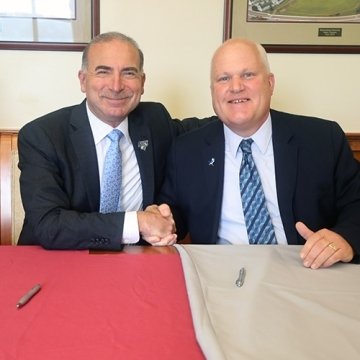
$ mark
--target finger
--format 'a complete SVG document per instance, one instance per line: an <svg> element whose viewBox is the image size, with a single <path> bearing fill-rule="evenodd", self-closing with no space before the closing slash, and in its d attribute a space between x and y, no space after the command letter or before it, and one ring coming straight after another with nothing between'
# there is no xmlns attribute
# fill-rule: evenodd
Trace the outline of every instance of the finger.
<svg viewBox="0 0 360 360"><path fill-rule="evenodd" d="M143 237L143 239L152 245L155 246L171 245L177 241L177 235L175 234L170 234L168 235L163 237L155 236L149 236Z"/></svg>
<svg viewBox="0 0 360 360"><path fill-rule="evenodd" d="M161 237L157 236L143 236L143 239L152 245L153 245L161 241Z"/></svg>
<svg viewBox="0 0 360 360"><path fill-rule="evenodd" d="M305 239L305 246L301 249L300 254L300 259L305 260L311 248L309 243L307 247L306 245L306 241L313 235L313 232L302 222L297 222L295 225L297 231L300 235L301 237ZM308 258L307 261L304 261L304 266L308 267L312 264L311 263Z"/></svg>
<svg viewBox="0 0 360 360"><path fill-rule="evenodd" d="M160 239L162 240L158 242L153 244L155 246L163 246L174 245L176 242L176 237L167 238L169 237L165 238L167 239Z"/></svg>
<svg viewBox="0 0 360 360"><path fill-rule="evenodd" d="M315 232L310 229L302 222L297 222L295 225L298 232L305 240L305 244L300 252L300 257L303 261L304 267L311 267L312 264L315 258L323 251L324 247L322 245L320 248L319 240L321 239L321 235L319 232Z"/></svg>
<svg viewBox="0 0 360 360"><path fill-rule="evenodd" d="M162 246L173 245L177 240L177 236L176 234L173 234L166 236L161 239L161 241L152 244L155 246Z"/></svg>
<svg viewBox="0 0 360 360"><path fill-rule="evenodd" d="M311 263L309 267L312 269L324 268L329 267L335 263L339 261L338 252L339 250L335 248L335 249L329 246L331 243L329 245L324 247L322 252L315 257ZM305 260L304 265L307 264Z"/></svg>
<svg viewBox="0 0 360 360"><path fill-rule="evenodd" d="M338 249L329 238L327 230L322 229L313 234L307 241L302 250L300 255L303 260L304 267L309 267L315 269L322 267L327 267L329 263L330 265L338 261L338 254L334 256Z"/></svg>
<svg viewBox="0 0 360 360"><path fill-rule="evenodd" d="M306 240L308 240L314 233L313 231L308 228L305 224L301 222L297 222L295 225L296 228L299 234Z"/></svg>
<svg viewBox="0 0 360 360"><path fill-rule="evenodd" d="M339 256L337 252L333 252L328 258L328 259L321 264L322 269L323 268L327 268L331 266L340 261Z"/></svg>
<svg viewBox="0 0 360 360"><path fill-rule="evenodd" d="M145 211L146 211L157 214L161 214L159 207L160 206L154 205L150 205L146 207Z"/></svg>
<svg viewBox="0 0 360 360"><path fill-rule="evenodd" d="M172 214L170 208L167 204L162 204L158 206L158 209L162 216L167 217L171 216L172 218Z"/></svg>

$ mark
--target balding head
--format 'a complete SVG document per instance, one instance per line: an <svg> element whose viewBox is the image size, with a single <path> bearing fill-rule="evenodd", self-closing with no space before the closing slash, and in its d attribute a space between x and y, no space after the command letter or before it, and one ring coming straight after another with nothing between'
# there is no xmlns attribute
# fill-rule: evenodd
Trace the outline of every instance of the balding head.
<svg viewBox="0 0 360 360"><path fill-rule="evenodd" d="M213 108L218 117L233 131L242 137L246 137L250 136L256 132L268 118L270 106L270 102L274 86L274 77L270 70L265 50L261 45L246 39L240 38L235 38L227 41L220 46L214 53L211 64L211 87Z"/></svg>

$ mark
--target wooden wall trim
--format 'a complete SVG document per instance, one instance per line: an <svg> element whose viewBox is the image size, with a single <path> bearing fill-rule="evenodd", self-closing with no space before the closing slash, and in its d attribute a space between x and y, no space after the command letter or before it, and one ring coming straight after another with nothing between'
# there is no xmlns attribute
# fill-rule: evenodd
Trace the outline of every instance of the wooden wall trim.
<svg viewBox="0 0 360 360"><path fill-rule="evenodd" d="M12 239L13 225L14 219L13 220L14 213L12 207L12 152L17 149L17 144L18 130L0 130L0 245L12 245ZM355 157L360 161L360 132L358 133L347 133L346 135Z"/></svg>
<svg viewBox="0 0 360 360"><path fill-rule="evenodd" d="M360 161L360 133L346 133L346 136L354 154L354 157L358 160Z"/></svg>
<svg viewBox="0 0 360 360"><path fill-rule="evenodd" d="M0 130L0 244L5 245L12 245L12 195L11 197L12 189L12 151L17 149L17 142L18 130Z"/></svg>

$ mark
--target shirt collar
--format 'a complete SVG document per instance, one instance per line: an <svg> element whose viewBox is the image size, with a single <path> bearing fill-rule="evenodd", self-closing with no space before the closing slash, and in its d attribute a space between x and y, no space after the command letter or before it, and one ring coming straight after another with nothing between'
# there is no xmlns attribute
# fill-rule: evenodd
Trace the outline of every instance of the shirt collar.
<svg viewBox="0 0 360 360"><path fill-rule="evenodd" d="M87 102L86 104L87 113L89 120L90 126L93 134L95 145L98 145L114 128L104 122L94 115L89 108ZM115 128L118 129L123 133L123 136L129 143L130 139L128 128L128 119L127 117Z"/></svg>
<svg viewBox="0 0 360 360"><path fill-rule="evenodd" d="M268 117L264 123L251 137L261 153L264 154L267 152L272 138L272 126L270 112ZM240 136L235 133L224 124L225 145L227 150L235 157L238 151L239 145L244 138Z"/></svg>

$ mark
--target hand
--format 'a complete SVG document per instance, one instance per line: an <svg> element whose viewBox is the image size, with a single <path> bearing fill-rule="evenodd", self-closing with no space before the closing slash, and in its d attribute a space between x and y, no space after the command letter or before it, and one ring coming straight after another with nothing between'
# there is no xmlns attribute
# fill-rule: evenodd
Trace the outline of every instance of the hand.
<svg viewBox="0 0 360 360"><path fill-rule="evenodd" d="M168 205L164 204L158 206L154 205L149 206L143 211L138 213L138 219L140 232L143 239L153 245L159 246L168 245L173 245L177 240L177 236L175 233L175 223L170 209Z"/></svg>
<svg viewBox="0 0 360 360"><path fill-rule="evenodd" d="M166 236L161 238L162 237L156 236L142 236L142 238L153 246L169 246L174 245L177 241L177 234L170 234Z"/></svg>
<svg viewBox="0 0 360 360"><path fill-rule="evenodd" d="M296 228L298 232L306 241L306 242L300 253L301 258L305 267L309 267L315 269L322 267L326 268L340 261L343 262L350 262L354 255L354 251L348 242L340 235L328 229L322 229L316 232L314 232L308 228L303 222L296 222Z"/></svg>

